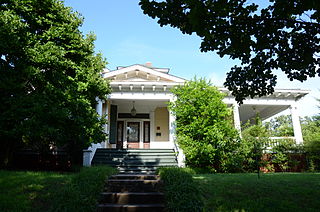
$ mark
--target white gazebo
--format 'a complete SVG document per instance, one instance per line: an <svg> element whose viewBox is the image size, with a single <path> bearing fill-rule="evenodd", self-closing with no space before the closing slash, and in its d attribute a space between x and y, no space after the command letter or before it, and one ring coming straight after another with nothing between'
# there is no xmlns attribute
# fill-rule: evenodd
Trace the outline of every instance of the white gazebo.
<svg viewBox="0 0 320 212"><path fill-rule="evenodd" d="M175 118L168 109L167 103L175 100L170 90L174 86L184 84L185 80L176 76L170 75L168 68L154 68L150 62L143 65L133 65L125 67L119 67L113 71L106 70L102 73L102 77L109 81L113 92L107 97L107 101L102 101L97 98L97 105L96 109L99 115L106 115L108 120L108 125L105 126L105 130L109 135L108 140L99 144L93 144L89 149L84 157L91 161L95 152L96 148L167 148L176 149L181 152L174 140L174 124ZM241 134L241 124L254 119L258 111L262 120L269 118L289 108L291 109L291 113L294 131L294 138L297 144L303 142L299 117L297 110L297 101L309 93L309 90L291 89L277 89L273 94L264 97L245 100L241 106L239 106L229 91L222 86L218 89L226 95L224 102L233 108L235 126Z"/></svg>

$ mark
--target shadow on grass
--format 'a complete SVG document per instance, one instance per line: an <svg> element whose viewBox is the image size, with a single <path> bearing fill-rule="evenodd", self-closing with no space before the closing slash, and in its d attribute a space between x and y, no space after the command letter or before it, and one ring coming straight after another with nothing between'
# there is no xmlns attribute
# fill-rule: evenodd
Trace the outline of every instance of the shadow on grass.
<svg viewBox="0 0 320 212"><path fill-rule="evenodd" d="M62 174L51 172L33 172L11 171L4 171L0 170L0 211L66 211L94 211L99 195L103 188L107 176L115 173L115 169L105 166L103 167L82 168L80 172L76 173L68 173Z"/></svg>

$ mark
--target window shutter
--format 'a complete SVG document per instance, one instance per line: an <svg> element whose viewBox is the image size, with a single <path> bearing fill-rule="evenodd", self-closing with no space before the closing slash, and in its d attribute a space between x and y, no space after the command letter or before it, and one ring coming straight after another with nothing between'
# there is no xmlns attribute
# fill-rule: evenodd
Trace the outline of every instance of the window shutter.
<svg viewBox="0 0 320 212"><path fill-rule="evenodd" d="M116 144L117 127L117 123L116 125L117 119L117 105L111 105L110 116L110 126L109 139L109 143L112 144Z"/></svg>

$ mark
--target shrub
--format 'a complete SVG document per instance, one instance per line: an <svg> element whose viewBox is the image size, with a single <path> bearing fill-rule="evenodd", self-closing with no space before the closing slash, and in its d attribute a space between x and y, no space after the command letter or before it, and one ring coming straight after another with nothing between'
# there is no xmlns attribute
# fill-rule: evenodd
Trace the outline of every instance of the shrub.
<svg viewBox="0 0 320 212"><path fill-rule="evenodd" d="M271 160L271 162L278 165L282 172L283 171L290 171L288 170L299 165L300 161L299 161L293 157L290 156L297 153L301 153L302 149L299 145L298 147L292 139L280 139L282 140L277 140L277 143L271 150L273 154Z"/></svg>
<svg viewBox="0 0 320 212"><path fill-rule="evenodd" d="M307 154L307 156L309 163L309 167L310 171L319 171L320 169L320 116L318 115L319 116L315 116L308 118L306 117L303 121L302 129L303 131L304 147Z"/></svg>
<svg viewBox="0 0 320 212"><path fill-rule="evenodd" d="M243 163L242 165L243 171L247 171L250 172L254 171L259 170L261 166L265 166L266 165L264 160L262 160L263 153L266 146L270 143L269 136L270 135L266 127L262 124L262 123L258 113L255 120L255 125L250 125L250 123L249 122L245 124L244 129L242 132L242 137L241 144L238 151L238 154L241 155L241 159L243 159Z"/></svg>
<svg viewBox="0 0 320 212"><path fill-rule="evenodd" d="M319 137L316 139L308 141L305 142L305 150L307 154L307 156L309 163L309 170L312 171L319 171L320 169L320 135L319 133Z"/></svg>
<svg viewBox="0 0 320 212"><path fill-rule="evenodd" d="M164 183L164 188L166 201L167 205L166 206L168 211L190 211L194 212L203 210L203 203L200 191L194 181L191 174L192 170L191 169L173 168L160 168L158 171L161 178Z"/></svg>
<svg viewBox="0 0 320 212"><path fill-rule="evenodd" d="M111 175L116 173L116 169L106 166L94 166L92 167L83 167L78 174L74 175L70 182L62 188L57 190L57 193L53 197L52 207L47 211L95 211L98 203L99 198L100 194L103 190L106 178Z"/></svg>
<svg viewBox="0 0 320 212"><path fill-rule="evenodd" d="M231 115L231 109L222 101L224 96L219 90L204 79L196 80L186 82L183 86L177 86L172 91L177 100L169 104L170 111L176 116L176 124L177 140L186 155L186 164L192 167L201 167L223 172L227 171L229 163L229 159L239 144L238 133L233 125Z"/></svg>

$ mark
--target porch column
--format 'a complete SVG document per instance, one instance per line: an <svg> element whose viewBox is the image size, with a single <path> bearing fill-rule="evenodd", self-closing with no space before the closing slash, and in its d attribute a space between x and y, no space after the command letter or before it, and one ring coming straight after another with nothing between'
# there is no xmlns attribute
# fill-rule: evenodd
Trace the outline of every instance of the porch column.
<svg viewBox="0 0 320 212"><path fill-rule="evenodd" d="M107 122L107 124L105 124L105 128L103 129L105 129L105 133L107 133L108 135L109 131L109 105L107 100L105 103L105 109L106 107L105 111L105 115Z"/></svg>
<svg viewBox="0 0 320 212"><path fill-rule="evenodd" d="M102 100L97 97L96 99L97 103L96 107L96 111L101 118L102 114L103 104Z"/></svg>
<svg viewBox="0 0 320 212"><path fill-rule="evenodd" d="M241 124L239 112L239 105L236 103L233 104L233 109L234 123L235 127L238 131L240 136L241 136Z"/></svg>
<svg viewBox="0 0 320 212"><path fill-rule="evenodd" d="M296 144L302 144L303 142L302 132L300 122L299 116L296 104L292 104L290 108L291 110L291 115L293 127L295 140L296 140Z"/></svg>
<svg viewBox="0 0 320 212"><path fill-rule="evenodd" d="M100 143L94 144L92 142L91 146L87 149L90 150L91 150L90 159L90 165L91 163L91 162L95 153L97 148L101 148L104 147L104 142ZM96 99L97 103L96 107L96 111L98 114L100 119L102 117L103 113L103 105L104 101L100 99L97 96Z"/></svg>
<svg viewBox="0 0 320 212"><path fill-rule="evenodd" d="M171 142L173 146L177 155L178 166L181 167L185 167L185 156L182 149L180 148L178 143L175 140L175 123L176 117L171 113L173 112L169 111L169 138L170 144ZM171 96L170 101L171 102L175 101L175 98Z"/></svg>
<svg viewBox="0 0 320 212"><path fill-rule="evenodd" d="M169 141L172 143L174 143L175 127L175 122L176 118L175 117L172 113L173 112L169 111Z"/></svg>
<svg viewBox="0 0 320 212"><path fill-rule="evenodd" d="M107 121L107 122L104 126L104 131L108 136L109 132L109 108L108 101L105 101L105 117ZM109 147L107 145L109 144L109 140L107 137L106 142L105 140L103 147L104 145L104 149L105 148Z"/></svg>

